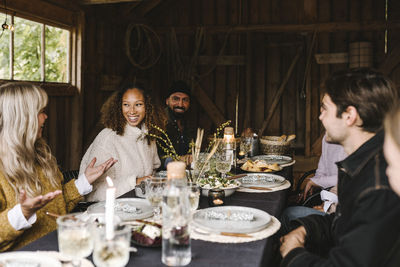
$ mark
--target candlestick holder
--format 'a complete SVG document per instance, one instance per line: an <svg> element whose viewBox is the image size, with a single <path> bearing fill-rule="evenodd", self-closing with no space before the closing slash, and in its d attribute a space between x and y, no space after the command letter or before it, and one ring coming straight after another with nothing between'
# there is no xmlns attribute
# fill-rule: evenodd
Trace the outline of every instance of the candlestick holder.
<svg viewBox="0 0 400 267"><path fill-rule="evenodd" d="M210 189L208 193L208 200L209 206L213 207L216 206L221 206L225 204L225 192L223 189L215 188L214 189Z"/></svg>

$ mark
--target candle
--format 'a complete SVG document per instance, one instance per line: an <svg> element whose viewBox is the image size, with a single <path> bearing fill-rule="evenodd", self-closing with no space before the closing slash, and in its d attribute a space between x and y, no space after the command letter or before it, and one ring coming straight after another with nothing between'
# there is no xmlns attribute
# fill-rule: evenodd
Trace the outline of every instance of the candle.
<svg viewBox="0 0 400 267"><path fill-rule="evenodd" d="M113 223L114 217L115 196L116 189L114 186L111 178L107 176L106 179L108 186L106 190L106 198L105 211L106 231L106 239L109 240L113 239L114 235L114 221Z"/></svg>

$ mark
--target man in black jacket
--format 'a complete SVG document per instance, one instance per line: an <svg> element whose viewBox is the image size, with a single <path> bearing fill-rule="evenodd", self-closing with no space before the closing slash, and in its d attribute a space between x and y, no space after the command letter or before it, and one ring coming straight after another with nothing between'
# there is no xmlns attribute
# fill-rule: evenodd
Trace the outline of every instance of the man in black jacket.
<svg viewBox="0 0 400 267"><path fill-rule="evenodd" d="M374 266L382 266L386 260L387 254L399 236L400 230L398 226L400 219L400 199L390 188L385 171L387 165L382 152L384 137L382 125L385 114L390 108L398 97L398 92L388 79L376 72L366 69L359 69L335 74L326 82L326 92L322 101L320 119L325 128L328 142L341 144L349 156L342 161L337 163L339 171L338 176L338 194L339 204L335 214L323 216L313 215L295 220L292 225L298 228L281 238L282 266Z"/></svg>

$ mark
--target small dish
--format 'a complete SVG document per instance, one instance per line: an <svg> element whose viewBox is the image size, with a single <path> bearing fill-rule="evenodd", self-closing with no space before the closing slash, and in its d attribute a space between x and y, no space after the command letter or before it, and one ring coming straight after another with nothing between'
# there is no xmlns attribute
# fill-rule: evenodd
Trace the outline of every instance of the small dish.
<svg viewBox="0 0 400 267"><path fill-rule="evenodd" d="M161 235L162 230L162 226L159 224L152 222L141 222L143 223L139 226L132 229L132 235L131 242L136 245L144 247L161 247L162 236Z"/></svg>
<svg viewBox="0 0 400 267"><path fill-rule="evenodd" d="M219 187L219 189L223 189L225 193L225 197L227 197L231 195L235 192L237 188L239 188L241 184L238 182L240 184L233 187L229 187L223 188L225 187ZM202 194L203 196L208 197L208 193L211 188L207 188L201 187Z"/></svg>

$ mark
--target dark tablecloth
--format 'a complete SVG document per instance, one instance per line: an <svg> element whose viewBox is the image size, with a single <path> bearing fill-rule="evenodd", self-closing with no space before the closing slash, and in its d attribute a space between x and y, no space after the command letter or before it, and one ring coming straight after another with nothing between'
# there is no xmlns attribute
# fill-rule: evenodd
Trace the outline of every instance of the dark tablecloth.
<svg viewBox="0 0 400 267"><path fill-rule="evenodd" d="M274 253L280 253L273 248L274 237L257 241L234 244L214 243L197 240L192 240L192 260L189 266L271 266L270 262ZM226 198L226 204L231 205L251 207L261 209L278 218L285 205L287 189L282 191L263 193L248 193L236 192L230 197ZM138 253L131 253L129 262L127 266L164 266L161 261L161 248L146 248L138 247ZM57 236L57 232L55 231L37 240L21 249L24 251L49 250L58 251ZM208 207L207 198L201 196L200 203L200 207L204 208ZM130 192L122 197L133 197L134 193Z"/></svg>

